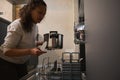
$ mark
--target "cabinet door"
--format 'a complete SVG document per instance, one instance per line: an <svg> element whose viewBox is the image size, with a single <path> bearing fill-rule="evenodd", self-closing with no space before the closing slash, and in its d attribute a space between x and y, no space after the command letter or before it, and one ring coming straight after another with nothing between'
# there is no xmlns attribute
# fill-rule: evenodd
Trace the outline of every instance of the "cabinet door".
<svg viewBox="0 0 120 80"><path fill-rule="evenodd" d="M0 21L0 45L4 42L4 38L5 38L7 32L7 28L8 24L4 23L5 22Z"/></svg>

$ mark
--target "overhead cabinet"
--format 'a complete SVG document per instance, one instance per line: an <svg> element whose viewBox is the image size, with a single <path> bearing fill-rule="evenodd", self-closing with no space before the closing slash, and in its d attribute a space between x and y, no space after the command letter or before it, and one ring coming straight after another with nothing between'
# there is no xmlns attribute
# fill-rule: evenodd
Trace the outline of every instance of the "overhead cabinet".
<svg viewBox="0 0 120 80"><path fill-rule="evenodd" d="M13 10L12 8L13 14L12 19L14 20L18 18L19 18L19 12L20 8L22 8L25 3L26 5L26 0L6 0L9 2L13 5Z"/></svg>
<svg viewBox="0 0 120 80"><path fill-rule="evenodd" d="M26 0L6 0L9 2L16 5L21 4L25 4L26 2Z"/></svg>

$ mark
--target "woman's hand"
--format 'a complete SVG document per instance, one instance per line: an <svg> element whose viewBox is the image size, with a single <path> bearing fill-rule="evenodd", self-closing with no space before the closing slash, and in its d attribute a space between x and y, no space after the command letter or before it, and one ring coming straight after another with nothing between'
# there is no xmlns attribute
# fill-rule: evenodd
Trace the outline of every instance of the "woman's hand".
<svg viewBox="0 0 120 80"><path fill-rule="evenodd" d="M45 51L43 51L38 48L33 48L31 49L30 50L30 54L33 55L37 55L38 56L43 54L47 52Z"/></svg>

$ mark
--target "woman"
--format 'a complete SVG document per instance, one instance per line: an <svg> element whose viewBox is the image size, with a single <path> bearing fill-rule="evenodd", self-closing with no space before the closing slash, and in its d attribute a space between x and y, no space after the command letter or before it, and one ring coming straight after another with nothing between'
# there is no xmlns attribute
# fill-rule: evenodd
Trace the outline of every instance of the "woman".
<svg viewBox="0 0 120 80"><path fill-rule="evenodd" d="M39 42L38 44L34 44L36 43L36 39L38 30L36 24L41 22L44 17L46 13L46 9L47 7L46 3L42 0L30 0L24 7L20 9L20 19L17 19L10 24L7 29L7 34L5 38L5 42L1 45L0 56L0 80L18 80L22 77L27 74L26 62L27 62L31 54L32 55L36 55L38 56L44 53L47 53L44 51L39 50L41 49L36 48L36 45L39 45Z"/></svg>

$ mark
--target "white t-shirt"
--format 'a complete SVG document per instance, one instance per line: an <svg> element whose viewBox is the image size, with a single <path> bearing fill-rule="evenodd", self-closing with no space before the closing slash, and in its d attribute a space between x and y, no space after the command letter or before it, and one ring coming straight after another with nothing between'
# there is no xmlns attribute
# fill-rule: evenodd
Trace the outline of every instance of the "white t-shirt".
<svg viewBox="0 0 120 80"><path fill-rule="evenodd" d="M0 52L0 57L3 59L13 63L21 64L25 62L29 59L30 55L19 57L9 57L4 55L4 53L8 50L10 49L8 48L15 48L22 49L29 48L33 48L35 47L35 43L38 32L38 28L36 24L33 24L33 27L32 32L27 33L25 32L24 31L22 28L20 21L20 19L18 19L16 20L9 25L8 24L7 30L7 34L5 38L5 41L2 45L0 49L1 49Z"/></svg>

